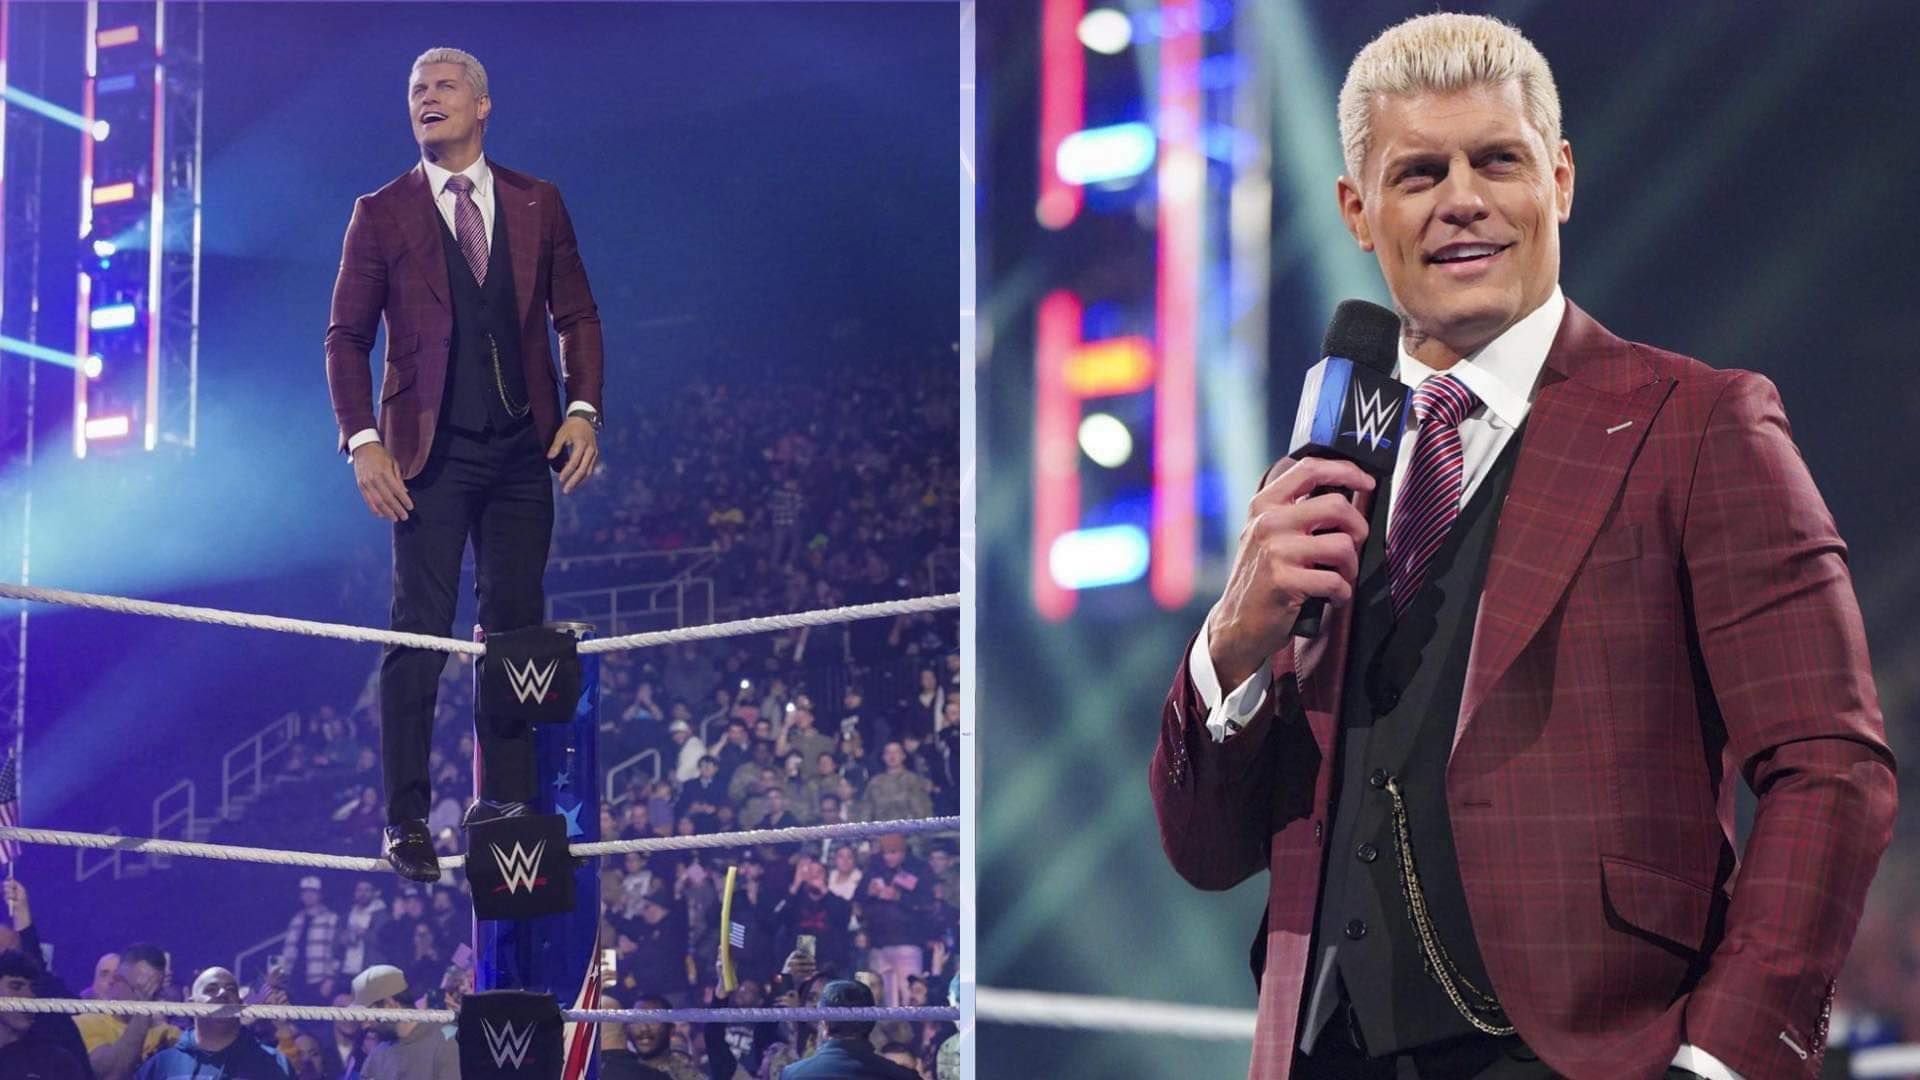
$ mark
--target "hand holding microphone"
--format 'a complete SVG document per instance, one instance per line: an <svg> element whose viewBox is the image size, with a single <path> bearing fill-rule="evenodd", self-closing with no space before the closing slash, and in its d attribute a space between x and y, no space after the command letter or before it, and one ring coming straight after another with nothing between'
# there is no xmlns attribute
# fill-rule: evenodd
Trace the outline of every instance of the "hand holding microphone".
<svg viewBox="0 0 1920 1080"><path fill-rule="evenodd" d="M1252 500L1225 591L1209 618L1208 638L1215 669L1224 690L1240 685L1292 636L1315 637L1326 601L1349 602L1369 524L1351 502L1353 492L1370 491L1393 467L1406 417L1408 389L1391 376L1400 325L1394 313L1362 300L1341 303L1325 336L1322 361L1309 371L1287 458L1278 465Z"/></svg>

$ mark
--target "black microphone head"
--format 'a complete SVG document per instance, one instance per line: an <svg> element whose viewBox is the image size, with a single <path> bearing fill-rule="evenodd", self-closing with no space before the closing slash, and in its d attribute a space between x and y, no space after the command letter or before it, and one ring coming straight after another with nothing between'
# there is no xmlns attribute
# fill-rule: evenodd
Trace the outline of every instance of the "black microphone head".
<svg viewBox="0 0 1920 1080"><path fill-rule="evenodd" d="M1389 309L1364 300L1348 299L1338 305L1323 339L1322 356L1341 357L1376 372L1391 373L1397 358L1397 348L1401 327L1400 318Z"/></svg>
<svg viewBox="0 0 1920 1080"><path fill-rule="evenodd" d="M1309 370L1289 447L1289 457L1318 456L1344 458L1379 476L1392 470L1408 417L1411 390L1392 376L1397 353L1400 319L1390 310L1359 299L1340 303L1324 338L1322 360Z"/></svg>

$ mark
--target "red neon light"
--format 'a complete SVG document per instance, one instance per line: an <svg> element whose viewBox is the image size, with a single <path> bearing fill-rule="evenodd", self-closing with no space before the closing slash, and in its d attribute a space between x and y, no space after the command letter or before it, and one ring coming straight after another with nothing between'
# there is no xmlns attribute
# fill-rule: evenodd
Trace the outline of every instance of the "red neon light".
<svg viewBox="0 0 1920 1080"><path fill-rule="evenodd" d="M1160 10L1164 36L1160 44L1158 193L1157 318L1160 363L1155 396L1154 490L1152 512L1150 590L1162 608L1182 608L1193 596L1196 570L1196 471L1198 455L1196 409L1197 323L1206 167L1201 140L1202 102L1199 77L1202 54L1199 0L1163 0Z"/></svg>
<svg viewBox="0 0 1920 1080"><path fill-rule="evenodd" d="M1077 349L1067 361L1065 379L1068 389L1079 398L1114 396L1147 390L1153 384L1153 363L1150 343L1142 337L1123 337L1091 343Z"/></svg>
<svg viewBox="0 0 1920 1080"><path fill-rule="evenodd" d="M1056 166L1056 156L1061 143L1083 125L1085 100L1085 57L1076 32L1084 12L1085 0L1045 0L1042 15L1040 73L1039 179L1036 218L1046 228L1059 230L1072 222L1082 206L1083 189L1060 178Z"/></svg>
<svg viewBox="0 0 1920 1080"><path fill-rule="evenodd" d="M1034 607L1046 619L1059 622L1075 608L1077 593L1054 582L1049 557L1055 540L1077 527L1080 508L1080 487L1077 436L1080 413L1080 400L1065 384L1066 365L1080 344L1082 307L1078 297L1062 289L1046 296L1040 303L1036 317L1034 446L1033 453L1033 530L1031 572Z"/></svg>

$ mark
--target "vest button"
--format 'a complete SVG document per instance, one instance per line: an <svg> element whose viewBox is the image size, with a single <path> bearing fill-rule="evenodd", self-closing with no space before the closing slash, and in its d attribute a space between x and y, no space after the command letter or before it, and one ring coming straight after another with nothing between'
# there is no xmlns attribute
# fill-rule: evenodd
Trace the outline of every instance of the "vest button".
<svg viewBox="0 0 1920 1080"><path fill-rule="evenodd" d="M450 337L443 337L442 346L446 347L450 346Z"/></svg>
<svg viewBox="0 0 1920 1080"><path fill-rule="evenodd" d="M1356 850L1356 857L1363 863L1372 863L1378 858L1378 849L1370 843L1361 843Z"/></svg>
<svg viewBox="0 0 1920 1080"><path fill-rule="evenodd" d="M1369 784L1376 789L1384 789L1389 778L1387 771L1381 768L1376 768L1369 777Z"/></svg>
<svg viewBox="0 0 1920 1080"><path fill-rule="evenodd" d="M1356 918L1349 921L1346 925L1344 931L1345 935L1348 939L1357 941L1363 939L1367 933L1367 926L1364 921Z"/></svg>
<svg viewBox="0 0 1920 1080"><path fill-rule="evenodd" d="M1388 685L1380 688L1375 698L1376 703L1382 712L1391 712L1397 705L1401 696L1401 690L1398 686Z"/></svg>

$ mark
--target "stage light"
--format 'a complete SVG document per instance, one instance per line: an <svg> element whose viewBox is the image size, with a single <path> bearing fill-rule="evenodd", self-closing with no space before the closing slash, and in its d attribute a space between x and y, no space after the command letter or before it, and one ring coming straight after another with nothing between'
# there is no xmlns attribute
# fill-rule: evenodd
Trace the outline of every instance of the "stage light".
<svg viewBox="0 0 1920 1080"><path fill-rule="evenodd" d="M93 188L92 202L97 206L133 200L135 193L135 185L130 181Z"/></svg>
<svg viewBox="0 0 1920 1080"><path fill-rule="evenodd" d="M82 366L82 371L88 379L97 379L103 373L103 358L95 354L87 357Z"/></svg>
<svg viewBox="0 0 1920 1080"><path fill-rule="evenodd" d="M124 437L131 433L130 417L123 415L86 420L84 427L85 437L90 441Z"/></svg>
<svg viewBox="0 0 1920 1080"><path fill-rule="evenodd" d="M1089 50L1106 55L1115 55L1126 49L1132 40L1132 22L1125 13L1111 8L1101 8L1089 12L1081 19L1077 29L1079 39Z"/></svg>
<svg viewBox="0 0 1920 1080"><path fill-rule="evenodd" d="M134 325L137 320L137 310L133 304L117 304L94 309L89 315L89 325L92 330L108 330L124 328Z"/></svg>
<svg viewBox="0 0 1920 1080"><path fill-rule="evenodd" d="M71 351L61 351L21 339L0 335L0 351L71 368L75 366L76 360Z"/></svg>
<svg viewBox="0 0 1920 1080"><path fill-rule="evenodd" d="M110 240L95 240L92 244L92 250L95 255L103 259L108 258L116 253L118 247Z"/></svg>
<svg viewBox="0 0 1920 1080"><path fill-rule="evenodd" d="M136 42L140 39L140 29L137 24L99 30L96 35L96 46L103 49Z"/></svg>
<svg viewBox="0 0 1920 1080"><path fill-rule="evenodd" d="M86 120L82 115L13 86L6 86L0 93L0 99L24 109L79 131L86 131Z"/></svg>
<svg viewBox="0 0 1920 1080"><path fill-rule="evenodd" d="M1086 185L1134 178L1144 173L1154 164L1158 144L1154 131L1148 124L1135 122L1077 131L1063 140L1056 155L1055 168L1059 176L1069 184Z"/></svg>
<svg viewBox="0 0 1920 1080"><path fill-rule="evenodd" d="M1143 337L1131 336L1087 343L1069 356L1063 373L1066 387L1081 398L1103 397L1139 392L1152 387L1154 373L1152 353L1149 344Z"/></svg>
<svg viewBox="0 0 1920 1080"><path fill-rule="evenodd" d="M111 130L111 126L107 120L95 120L92 125L91 133L95 142L101 142L107 139Z"/></svg>
<svg viewBox="0 0 1920 1080"><path fill-rule="evenodd" d="M1149 561L1149 546L1146 533L1135 525L1116 525L1075 530L1060 536L1049 550L1049 571L1055 582L1063 588L1076 590L1129 583L1140 579L1147 572Z"/></svg>
<svg viewBox="0 0 1920 1080"><path fill-rule="evenodd" d="M1107 413L1092 413L1083 420L1078 431L1079 444L1088 457L1101 466L1111 469L1119 467L1131 457L1133 446L1132 434L1121 421Z"/></svg>

